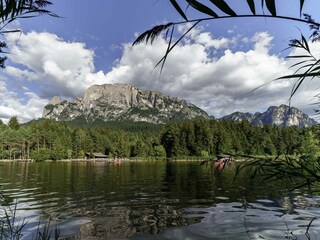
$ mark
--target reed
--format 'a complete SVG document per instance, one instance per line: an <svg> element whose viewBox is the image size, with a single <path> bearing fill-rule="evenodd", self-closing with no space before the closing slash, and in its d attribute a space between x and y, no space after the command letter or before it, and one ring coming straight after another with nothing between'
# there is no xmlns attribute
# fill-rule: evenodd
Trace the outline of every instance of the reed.
<svg viewBox="0 0 320 240"><path fill-rule="evenodd" d="M17 217L17 202L13 208L9 207L5 207L1 205L0 212L0 240L18 240L23 238L25 233L25 228L28 222L24 219L20 220ZM50 221L42 225L39 219L38 227L36 232L32 238L32 240L58 240L60 237L60 231L56 226L53 230Z"/></svg>

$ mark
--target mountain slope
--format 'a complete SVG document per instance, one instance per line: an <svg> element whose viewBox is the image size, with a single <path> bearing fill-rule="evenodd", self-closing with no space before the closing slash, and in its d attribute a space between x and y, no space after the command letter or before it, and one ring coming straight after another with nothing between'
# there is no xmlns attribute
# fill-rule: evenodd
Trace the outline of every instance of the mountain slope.
<svg viewBox="0 0 320 240"><path fill-rule="evenodd" d="M77 98L73 101L62 100L55 96L45 107L43 111L43 118L47 118L62 121L72 121L78 119L84 119L88 122L92 122L96 120L109 121L122 121L127 120L136 122L139 121L154 123L164 123L171 120L184 119L191 119L197 117L201 117L208 118L207 113L194 105L186 102L175 97L171 97L155 91L146 90L144 91L128 84L106 84L91 86L85 93L83 97Z"/></svg>
<svg viewBox="0 0 320 240"><path fill-rule="evenodd" d="M254 114L250 113L246 113L236 112L229 115L223 117L223 119L234 121L240 121L247 120L255 125L262 126L263 124L284 126L290 126L309 127L317 124L317 122L309 117L307 114L305 114L298 109L294 107L290 107L286 105L280 105L279 107L273 106L269 107L266 112L260 113L258 112Z"/></svg>

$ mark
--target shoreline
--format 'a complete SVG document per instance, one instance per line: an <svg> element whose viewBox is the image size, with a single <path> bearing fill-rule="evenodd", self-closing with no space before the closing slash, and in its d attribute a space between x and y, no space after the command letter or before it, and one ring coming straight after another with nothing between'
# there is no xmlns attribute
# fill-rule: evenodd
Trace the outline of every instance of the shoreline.
<svg viewBox="0 0 320 240"><path fill-rule="evenodd" d="M185 158L177 159L135 159L123 158L121 159L68 159L52 160L36 161L32 159L0 159L0 163L3 162L8 162L27 163L31 163L50 162L54 162L58 163L59 162L81 162L102 163L112 163L131 162L145 162L150 161L154 162L161 161L165 161L184 162L188 162L195 161L199 162L207 159L183 159Z"/></svg>
<svg viewBox="0 0 320 240"><path fill-rule="evenodd" d="M25 163L34 162L32 163L47 162L102 162L111 163L128 162L133 160L131 160L126 158L116 159L86 159L80 158L82 159L67 159L51 160L37 161L33 159L0 159L0 163L3 162L12 162Z"/></svg>

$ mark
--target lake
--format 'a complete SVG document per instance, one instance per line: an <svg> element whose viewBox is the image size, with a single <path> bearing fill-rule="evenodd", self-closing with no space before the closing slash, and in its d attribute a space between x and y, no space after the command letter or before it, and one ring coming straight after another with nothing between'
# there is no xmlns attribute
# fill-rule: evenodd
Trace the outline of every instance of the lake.
<svg viewBox="0 0 320 240"><path fill-rule="evenodd" d="M250 178L250 174L244 172L234 180L234 173L232 168L219 173L213 170L211 165L203 166L198 162L177 161L173 162L155 161L145 161L116 164L81 162L10 163L0 162L0 183L4 200L2 206L17 206L16 214L19 221L25 219L24 239L32 239L40 223L50 220L51 228L58 228L62 237L69 239L205 239L317 239L320 233L320 199L319 188L313 189L313 195L306 188L289 192L282 182L262 182L257 179Z"/></svg>

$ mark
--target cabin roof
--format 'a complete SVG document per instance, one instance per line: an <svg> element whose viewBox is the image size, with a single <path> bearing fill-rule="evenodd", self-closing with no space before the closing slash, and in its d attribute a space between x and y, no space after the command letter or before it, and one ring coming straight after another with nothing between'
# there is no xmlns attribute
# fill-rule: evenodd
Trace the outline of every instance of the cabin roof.
<svg viewBox="0 0 320 240"><path fill-rule="evenodd" d="M86 155L91 156L93 156L95 158L107 158L108 156L102 153L93 153L91 154L90 152L86 152Z"/></svg>

